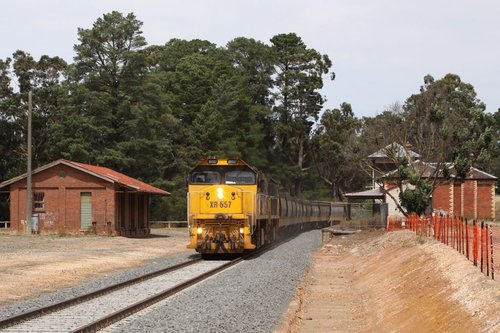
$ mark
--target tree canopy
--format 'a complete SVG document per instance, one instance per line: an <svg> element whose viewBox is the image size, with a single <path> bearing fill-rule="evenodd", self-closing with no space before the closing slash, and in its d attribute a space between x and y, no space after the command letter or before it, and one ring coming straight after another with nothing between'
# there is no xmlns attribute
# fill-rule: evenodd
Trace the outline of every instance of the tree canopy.
<svg viewBox="0 0 500 333"><path fill-rule="evenodd" d="M473 85L463 82L457 74L448 74L436 81L431 75L424 76L424 85L420 88L420 92L409 97L403 106L394 107L375 118L365 120L373 125L391 122L398 126L392 126L385 132L392 142L398 143L405 151L403 155L386 153L396 166L395 174L395 183L399 188L400 209L405 213L415 212L421 215L428 206L433 191L440 182L449 180L451 167L455 173L455 181L464 181L472 166L495 174L494 156L498 156L499 142L499 131L493 115L485 113L485 105L477 98ZM377 127L368 128L364 134L368 140L377 141L384 138L377 133L384 133ZM421 163L415 163L410 157L410 149L419 153ZM376 132L370 132L376 128Z"/></svg>
<svg viewBox="0 0 500 333"><path fill-rule="evenodd" d="M148 45L142 30L142 23L132 12L127 15L114 11L98 18L91 27L78 29L74 61L68 65L62 58L45 55L36 60L26 51L16 51L10 58L0 59L0 151L5 158L0 161L0 181L23 173L25 165L27 91L33 90L34 167L62 158L106 166L166 189L173 194L171 198L154 199L153 218L185 219L186 174L197 161L210 155L238 156L272 176L285 191L318 199L342 200L345 193L364 189L372 180L365 161L368 155L393 142L411 145L429 161L454 163L461 176L473 165L499 176L500 111L492 115L485 113L485 105L478 100L473 86L454 73L437 80L427 75L419 92L409 97L403 104L395 103L377 116L358 119L349 102L342 103L339 108L323 110L325 99L321 92L324 80L335 78L330 57L310 47L295 33L276 34L267 42L239 36L221 47L207 40L170 39L162 45ZM402 200L409 210L418 210L426 203L417 198L428 197L433 185L422 181L418 173L410 173L407 161L401 161L402 180L411 180L415 186L414 191L403 194Z"/></svg>

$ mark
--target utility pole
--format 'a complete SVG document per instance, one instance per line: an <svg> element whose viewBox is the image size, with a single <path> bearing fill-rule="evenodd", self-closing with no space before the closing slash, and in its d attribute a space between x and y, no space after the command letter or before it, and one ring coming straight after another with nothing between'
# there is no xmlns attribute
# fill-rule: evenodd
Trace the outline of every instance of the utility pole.
<svg viewBox="0 0 500 333"><path fill-rule="evenodd" d="M28 94L28 127L27 150L27 180L26 203L26 234L30 235L32 231L32 91L30 90Z"/></svg>

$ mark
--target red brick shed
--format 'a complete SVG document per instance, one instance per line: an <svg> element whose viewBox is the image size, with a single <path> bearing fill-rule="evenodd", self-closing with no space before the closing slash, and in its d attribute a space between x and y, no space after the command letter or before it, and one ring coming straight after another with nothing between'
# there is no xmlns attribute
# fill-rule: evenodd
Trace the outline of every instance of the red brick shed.
<svg viewBox="0 0 500 333"><path fill-rule="evenodd" d="M442 211L452 215L475 219L486 219L491 220L495 219L495 193L496 177L476 168L471 168L464 181L457 181L453 178L449 181L442 183L434 189L432 204L435 210Z"/></svg>
<svg viewBox="0 0 500 333"><path fill-rule="evenodd" d="M433 210L456 216L460 216L472 219L495 219L495 191L496 177L476 168L471 168L463 181L458 179L454 165L450 163L446 163L450 172L450 177L447 181L440 170L437 184L433 193L429 213ZM372 184L375 189L375 178L382 178L384 189L399 201L399 190L394 181L394 171L397 167L394 161L404 157L413 163L413 168L419 172L423 178L433 177L440 165L422 161L419 154L411 150L409 146L404 146L393 143L368 156L368 160L373 164ZM389 216L402 216L397 207L396 202L388 195L384 195L383 200L368 193L360 192L347 194L348 198L357 198L368 194L370 199L380 199L389 204Z"/></svg>
<svg viewBox="0 0 500 333"><path fill-rule="evenodd" d="M441 175L432 195L431 205L429 209L455 216L461 216L470 219L484 219L491 220L495 219L495 191L496 177L492 175L473 167L471 167L464 180L457 179L455 170L452 163L448 164L451 176L448 181ZM423 178L429 177L436 172L436 165L432 163L427 163L419 160L412 163L415 169L420 169ZM392 172L383 177L385 189L392 193L393 198L399 198L399 191L392 177ZM395 203L388 196L386 199L389 204L389 216L401 216L400 212L397 212Z"/></svg>
<svg viewBox="0 0 500 333"><path fill-rule="evenodd" d="M61 159L36 169L32 173L33 207L34 222L40 233L90 233L129 236L141 236L148 235L150 231L149 220L149 196L154 195L168 196L170 193L110 169ZM10 191L10 229L24 233L26 225L26 200L27 174L0 183L0 191Z"/></svg>

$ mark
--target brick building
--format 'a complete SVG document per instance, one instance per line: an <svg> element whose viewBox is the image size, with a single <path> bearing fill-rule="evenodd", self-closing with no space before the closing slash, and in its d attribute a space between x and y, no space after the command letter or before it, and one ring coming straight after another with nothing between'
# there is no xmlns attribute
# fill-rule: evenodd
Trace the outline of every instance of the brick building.
<svg viewBox="0 0 500 333"><path fill-rule="evenodd" d="M422 161L419 154L411 150L409 146L403 146L393 143L368 156L369 160L373 167L372 189L367 191L350 193L345 195L349 201L360 200L372 200L376 202L388 202L388 216L400 217L404 216L397 208L397 204L395 200L399 200L399 188L395 185L394 172L396 165L394 161L405 158L412 163L412 168L417 171L424 178L431 178L437 173L437 184L432 195L431 203L426 212L428 214L434 211L455 216L460 216L471 219L482 219L491 220L495 219L495 195L496 177L476 168L471 168L464 180L458 179L452 163L446 163L451 175L447 178L443 177L440 166ZM382 180L383 189L376 187L376 179ZM412 186L407 184L403 186Z"/></svg>
<svg viewBox="0 0 500 333"><path fill-rule="evenodd" d="M32 174L33 210L33 221L34 229L42 233L90 233L129 236L141 236L149 234L150 230L149 221L149 196L154 195L168 196L170 193L147 184L110 169L61 159L34 170ZM24 232L26 227L26 200L27 174L0 183L0 191L8 191L10 195L10 228L15 231Z"/></svg>
<svg viewBox="0 0 500 333"><path fill-rule="evenodd" d="M441 183L435 187L432 197L431 203L427 210L426 214L430 214L433 211L454 216L459 216L470 219L482 219L491 220L495 219L495 189L496 177L488 174L473 167L464 181L458 181L453 178L446 181L441 179ZM385 195L384 199L389 205L389 216L398 217L404 216L398 209L395 202L389 195ZM395 198L399 199L399 190L390 179L384 180L384 188Z"/></svg>
<svg viewBox="0 0 500 333"><path fill-rule="evenodd" d="M472 167L464 181L458 181L453 178L448 181L444 181L437 186L434 191L432 201L433 209L439 211L445 212L452 215L475 219L486 219L490 220L495 219L495 191L496 177L480 170Z"/></svg>

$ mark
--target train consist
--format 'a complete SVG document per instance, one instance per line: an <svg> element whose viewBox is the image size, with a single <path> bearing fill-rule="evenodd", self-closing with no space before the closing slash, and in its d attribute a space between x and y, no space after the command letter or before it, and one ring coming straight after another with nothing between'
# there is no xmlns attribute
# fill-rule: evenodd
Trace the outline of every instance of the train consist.
<svg viewBox="0 0 500 333"><path fill-rule="evenodd" d="M280 235L305 229L312 229L329 225L331 221L331 203L327 202L310 201L294 198L286 194L280 194L277 185L271 181L262 173L239 158L206 158L197 164L188 175L187 213L190 241L187 247L205 255L219 253L241 253L250 251L277 240Z"/></svg>

